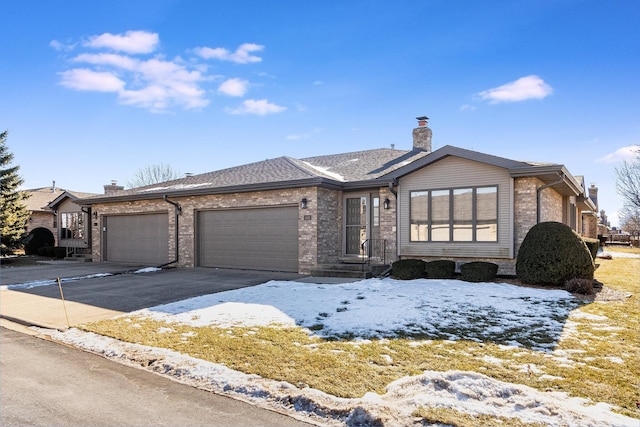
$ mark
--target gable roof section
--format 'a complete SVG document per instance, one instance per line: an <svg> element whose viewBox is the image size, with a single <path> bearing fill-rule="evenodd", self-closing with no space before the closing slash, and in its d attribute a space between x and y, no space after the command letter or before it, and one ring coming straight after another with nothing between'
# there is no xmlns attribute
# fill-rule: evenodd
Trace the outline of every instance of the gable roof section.
<svg viewBox="0 0 640 427"><path fill-rule="evenodd" d="M97 195L94 193L87 193L64 190L63 193L50 202L48 203L47 207L51 209L55 209L63 202L69 198L73 203L80 199Z"/></svg>
<svg viewBox="0 0 640 427"><path fill-rule="evenodd" d="M394 180L448 157L452 156L503 168L508 170L512 178L527 177L536 177L546 184L553 184L550 186L563 195L568 196L572 195L579 196L585 192L581 182L571 175L564 165L559 164L518 161L447 145L419 159L384 176Z"/></svg>
<svg viewBox="0 0 640 427"><path fill-rule="evenodd" d="M289 157L280 157L197 175L190 176L170 181L122 191L112 195L100 195L81 200L85 204L123 200L133 200L161 198L165 195L172 196L180 196L254 191L311 186L321 186L338 189L347 188L353 183L360 186L363 182L369 185L376 185L375 180L381 176L427 154L421 150L374 149L362 151L297 159Z"/></svg>
<svg viewBox="0 0 640 427"><path fill-rule="evenodd" d="M33 212L35 211L44 212L50 212L51 203L62 198L72 197L72 200L75 200L92 196L95 196L95 193L86 193L67 190L55 187L56 188L49 187L22 190L30 196L26 201L27 209Z"/></svg>

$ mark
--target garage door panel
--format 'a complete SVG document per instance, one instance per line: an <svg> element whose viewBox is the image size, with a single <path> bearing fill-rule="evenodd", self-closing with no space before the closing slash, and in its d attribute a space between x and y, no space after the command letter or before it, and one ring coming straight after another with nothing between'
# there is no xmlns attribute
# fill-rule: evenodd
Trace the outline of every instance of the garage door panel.
<svg viewBox="0 0 640 427"><path fill-rule="evenodd" d="M134 263L144 263L152 265L158 265L168 262L168 214L146 214L142 215L128 215L108 216L104 218L105 236L106 261Z"/></svg>
<svg viewBox="0 0 640 427"><path fill-rule="evenodd" d="M232 210L205 211L198 213L199 255L199 265L206 267L238 268L289 271L298 271L298 210L293 207L278 207L276 208L242 209Z"/></svg>

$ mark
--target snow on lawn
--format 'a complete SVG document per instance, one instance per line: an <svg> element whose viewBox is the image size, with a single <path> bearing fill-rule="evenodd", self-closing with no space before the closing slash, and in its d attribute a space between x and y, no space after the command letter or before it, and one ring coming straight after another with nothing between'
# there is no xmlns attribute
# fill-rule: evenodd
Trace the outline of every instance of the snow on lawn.
<svg viewBox="0 0 640 427"><path fill-rule="evenodd" d="M529 288L499 283L472 283L455 280L425 280L402 281L390 279L371 279L351 283L337 284L319 284L284 281L272 281L261 285L203 296L133 312L129 315L199 326L215 326L219 327L275 325L290 326L297 325L311 330L320 337L362 339L404 337L480 341L490 340L497 343L530 348L537 350L551 350L556 344L570 311L580 304L566 291Z"/></svg>
<svg viewBox="0 0 640 427"><path fill-rule="evenodd" d="M525 346L549 352L558 340L571 310L580 304L566 291L528 288L496 283L470 283L453 280L426 280L400 281L389 279L371 279L351 283L329 284L272 281L256 286L193 298L129 313L127 317L147 317L163 321L215 327L275 325L306 327L312 333L325 337L346 336L357 338L387 337L413 335L422 338L489 340L512 346ZM183 383L233 397L319 424L359 426L375 425L414 426L416 420L412 414L418 407L445 407L468 413L517 418L526 423L542 423L554 426L638 426L640 421L613 412L608 404L592 402L557 392L542 392L526 386L502 382L478 373L454 371L444 372L425 371L421 374L402 378L389 384L384 395L369 392L361 398L339 398L309 387L299 388L291 384L234 371L224 366L194 358L169 350L128 343L74 329L65 332L44 331L55 339L140 368L163 374Z"/></svg>

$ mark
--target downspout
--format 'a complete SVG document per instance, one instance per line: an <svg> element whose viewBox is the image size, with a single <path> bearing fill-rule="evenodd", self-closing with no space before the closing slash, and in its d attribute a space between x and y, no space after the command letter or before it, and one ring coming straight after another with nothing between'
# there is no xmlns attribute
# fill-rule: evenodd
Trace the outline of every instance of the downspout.
<svg viewBox="0 0 640 427"><path fill-rule="evenodd" d="M396 198L397 200L397 192L394 187L396 184L397 186L397 181L396 179L392 179L394 180L388 184L389 190Z"/></svg>
<svg viewBox="0 0 640 427"><path fill-rule="evenodd" d="M564 173L557 173L560 178L559 180L553 182L537 188L537 215L536 224L539 224L541 219L541 194L542 190L543 190L550 187L564 182L565 177Z"/></svg>
<svg viewBox="0 0 640 427"><path fill-rule="evenodd" d="M164 264L158 266L156 267L161 268L171 264L177 263L179 259L179 245L178 247L179 241L179 216L182 212L182 208L180 204L176 202L169 200L167 195L164 195L163 198L164 201L174 206L175 210L175 259Z"/></svg>

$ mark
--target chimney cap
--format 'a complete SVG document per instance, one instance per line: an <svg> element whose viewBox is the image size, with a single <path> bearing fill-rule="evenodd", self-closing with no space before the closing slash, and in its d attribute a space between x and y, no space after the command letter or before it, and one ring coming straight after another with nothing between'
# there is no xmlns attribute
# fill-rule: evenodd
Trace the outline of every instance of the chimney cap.
<svg viewBox="0 0 640 427"><path fill-rule="evenodd" d="M430 119L426 116L420 116L415 118L420 121L426 121Z"/></svg>

